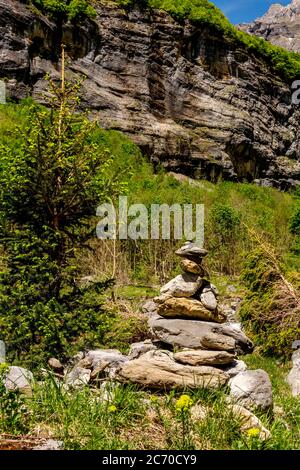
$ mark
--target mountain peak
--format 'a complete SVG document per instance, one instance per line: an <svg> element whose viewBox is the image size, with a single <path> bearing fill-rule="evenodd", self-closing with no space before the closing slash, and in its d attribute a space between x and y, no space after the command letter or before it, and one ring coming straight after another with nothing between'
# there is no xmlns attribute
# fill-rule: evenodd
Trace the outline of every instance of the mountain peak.
<svg viewBox="0 0 300 470"><path fill-rule="evenodd" d="M262 17L257 19L253 23L240 25L240 29L252 34L262 37L274 44L296 52L300 52L300 0L293 0L290 4L286 6L276 3L270 6L269 10Z"/></svg>

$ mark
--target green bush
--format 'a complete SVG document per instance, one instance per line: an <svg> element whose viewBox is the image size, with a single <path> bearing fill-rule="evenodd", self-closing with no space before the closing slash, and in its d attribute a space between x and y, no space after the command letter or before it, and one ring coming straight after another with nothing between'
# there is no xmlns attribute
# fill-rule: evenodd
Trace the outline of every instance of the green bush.
<svg viewBox="0 0 300 470"><path fill-rule="evenodd" d="M94 19L97 15L96 11L93 7L88 0L32 0L34 5L45 14L55 19L65 20L67 19L71 21L78 21L85 18Z"/></svg>
<svg viewBox="0 0 300 470"><path fill-rule="evenodd" d="M292 234L296 235L300 235L300 207L297 207L292 216L290 222L289 227Z"/></svg>
<svg viewBox="0 0 300 470"><path fill-rule="evenodd" d="M289 357L293 351L291 343L300 337L300 296L299 291L289 280L278 255L267 243L256 240L255 247L245 256L244 267L242 274L242 279L248 290L239 312L240 317L248 333L264 354L271 355Z"/></svg>
<svg viewBox="0 0 300 470"><path fill-rule="evenodd" d="M14 146L5 140L1 145L0 172L0 214L1 232L0 241L5 250L5 262L0 275L0 323L1 335L8 345L11 357L18 358L25 357L27 361L40 361L50 354L62 356L70 354L74 348L101 343L101 319L104 290L113 283L110 279L99 280L86 287L80 285L80 266L76 258L77 248L83 249L85 242L89 239L94 228L92 219L99 203L110 200L121 186L113 177L108 180L106 169L111 165L112 156L106 148L92 142L92 134L97 131L96 123L90 121L86 115L80 115L77 111L79 85L68 83L60 88L50 81L50 101L51 111L36 105L30 107L27 126L13 131L19 136Z"/></svg>

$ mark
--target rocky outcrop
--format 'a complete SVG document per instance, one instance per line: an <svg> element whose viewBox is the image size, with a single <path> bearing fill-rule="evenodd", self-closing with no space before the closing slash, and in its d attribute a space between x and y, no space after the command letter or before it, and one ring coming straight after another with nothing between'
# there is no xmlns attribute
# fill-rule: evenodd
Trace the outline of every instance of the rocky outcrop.
<svg viewBox="0 0 300 470"><path fill-rule="evenodd" d="M295 52L300 52L300 0L293 0L289 5L283 6L278 3L273 4L265 15L250 24L245 24L238 26L243 30L251 34L254 34L267 40L274 44L285 48Z"/></svg>
<svg viewBox="0 0 300 470"><path fill-rule="evenodd" d="M43 77L47 71L54 78L59 76L60 42L65 43L68 56L67 76L85 75L82 106L89 109L104 127L111 127L127 133L155 163L160 162L166 169L194 177L217 181L220 177L232 180L246 180L286 188L300 180L300 144L298 126L300 115L299 107L291 104L291 86L274 75L264 61L240 47L230 44L215 30L193 24L188 21L176 21L163 11L132 10L127 12L113 3L97 3L97 17L95 21L86 21L76 26L71 24L59 25L42 16L36 14L25 5L14 0L0 0L0 76L6 80L8 94L16 100L30 94L42 101L46 83Z"/></svg>

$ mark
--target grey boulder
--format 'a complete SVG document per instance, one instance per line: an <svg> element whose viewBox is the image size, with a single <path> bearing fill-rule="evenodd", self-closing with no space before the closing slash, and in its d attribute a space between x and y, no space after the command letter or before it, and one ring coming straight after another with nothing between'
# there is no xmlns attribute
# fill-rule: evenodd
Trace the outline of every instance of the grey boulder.
<svg viewBox="0 0 300 470"><path fill-rule="evenodd" d="M91 366L93 375L100 373L98 372L104 373L104 375L110 378L114 378L117 371L123 364L128 361L128 357L123 355L121 352L115 349L99 349L95 350L91 350L86 354L85 359L91 362Z"/></svg>
<svg viewBox="0 0 300 470"><path fill-rule="evenodd" d="M110 364L115 363L113 364L124 362L128 360L127 357L122 354L119 350L115 349L98 349L96 350L92 350L88 351L85 357L91 361L91 365L93 368L97 366L99 362L106 362Z"/></svg>
<svg viewBox="0 0 300 470"><path fill-rule="evenodd" d="M231 378L232 378L239 374L239 373L244 372L247 370L247 366L245 362L244 361L235 359L231 364L223 368L222 369L227 373L228 373Z"/></svg>
<svg viewBox="0 0 300 470"><path fill-rule="evenodd" d="M33 374L28 370L18 366L10 366L5 376L5 386L6 390L11 391L19 391L26 394L30 394L32 390L32 387L34 379Z"/></svg>
<svg viewBox="0 0 300 470"><path fill-rule="evenodd" d="M272 387L270 379L267 373L264 370L258 369L256 370L250 370L237 374L230 382L230 400L233 402L243 406L248 409L253 410L267 411L272 409L273 404L272 391Z"/></svg>
<svg viewBox="0 0 300 470"><path fill-rule="evenodd" d="M292 394L294 396L300 396L300 349L293 353L292 358L292 363L293 365L291 370L288 375L287 380L287 381L291 388Z"/></svg>
<svg viewBox="0 0 300 470"><path fill-rule="evenodd" d="M253 349L253 343L247 338L243 332L231 328L230 324L221 324L205 321L157 318L154 318L149 324L155 336L160 340L165 343L182 348L197 349L222 350L230 352L243 353L250 353Z"/></svg>
<svg viewBox="0 0 300 470"><path fill-rule="evenodd" d="M71 371L66 374L65 379L65 385L69 388L79 388L84 386L88 384L90 380L91 376L91 370L80 367L74 367Z"/></svg>

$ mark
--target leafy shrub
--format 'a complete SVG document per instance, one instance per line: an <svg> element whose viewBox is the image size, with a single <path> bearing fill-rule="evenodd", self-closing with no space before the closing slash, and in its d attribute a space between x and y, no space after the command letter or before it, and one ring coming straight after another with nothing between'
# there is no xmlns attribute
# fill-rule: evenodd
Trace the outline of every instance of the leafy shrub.
<svg viewBox="0 0 300 470"><path fill-rule="evenodd" d="M297 207L292 216L290 222L289 227L292 234L296 235L300 235L300 207Z"/></svg>
<svg viewBox="0 0 300 470"><path fill-rule="evenodd" d="M269 355L282 355L287 357L292 353L292 342L300 337L300 297L299 292L286 277L283 266L280 262L279 257L267 243L256 240L256 247L246 255L242 275L242 279L249 290L241 306L239 314L248 332L256 344L260 346L262 352Z"/></svg>
<svg viewBox="0 0 300 470"><path fill-rule="evenodd" d="M32 0L34 5L39 9L45 14L56 19L66 20L67 19L74 22L84 18L88 18L91 19L95 18L97 14L95 10L88 0Z"/></svg>
<svg viewBox="0 0 300 470"><path fill-rule="evenodd" d="M67 355L75 347L75 343L79 345L101 342L101 318L104 289L112 284L111 280L99 280L86 287L80 287L80 267L76 259L76 251L91 237L91 218L95 213L98 204L111 198L120 186L114 179L107 181L106 170L113 158L105 147L97 145L90 140L97 127L96 123L77 113L79 84L66 83L60 88L50 81L50 112L44 108L34 105L30 108L28 128L19 132L21 137L19 146L1 144L0 175L1 182L0 201L1 242L6 251L6 263L0 275L0 320L1 334L15 357L25 357L29 360L42 360L45 354Z"/></svg>

